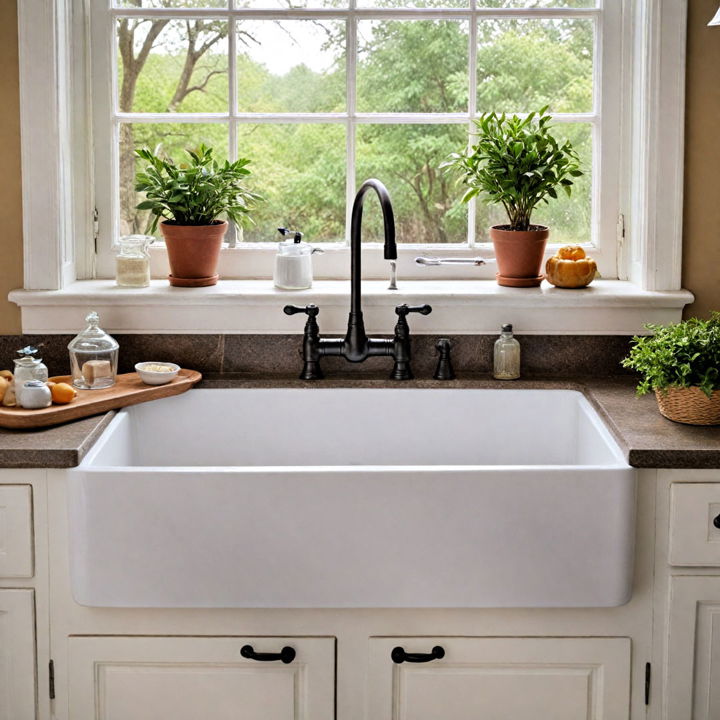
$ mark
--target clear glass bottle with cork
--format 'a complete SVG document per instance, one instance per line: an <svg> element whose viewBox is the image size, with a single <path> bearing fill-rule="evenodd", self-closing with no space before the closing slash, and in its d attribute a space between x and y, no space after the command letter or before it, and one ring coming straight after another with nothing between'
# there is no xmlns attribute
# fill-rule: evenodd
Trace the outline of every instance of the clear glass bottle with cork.
<svg viewBox="0 0 720 720"><path fill-rule="evenodd" d="M520 357L521 351L519 342L513 335L513 328L512 324L506 324L502 326L502 331L500 336L494 345L494 354L493 375L495 379L502 380L512 380L520 378Z"/></svg>
<svg viewBox="0 0 720 720"><path fill-rule="evenodd" d="M88 326L73 339L68 346L70 355L73 384L78 389L100 389L112 386L115 382L117 372L118 354L118 342L99 327L99 315L95 312L91 312L86 318Z"/></svg>

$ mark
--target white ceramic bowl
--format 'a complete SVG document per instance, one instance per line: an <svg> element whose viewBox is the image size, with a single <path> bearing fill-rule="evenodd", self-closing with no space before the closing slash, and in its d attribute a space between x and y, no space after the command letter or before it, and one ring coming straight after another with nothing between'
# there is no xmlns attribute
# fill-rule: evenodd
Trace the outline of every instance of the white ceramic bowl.
<svg viewBox="0 0 720 720"><path fill-rule="evenodd" d="M135 369L138 373L143 383L150 385L161 385L166 384L173 380L178 374L180 368L177 364L158 361L149 361L135 364ZM153 365L163 365L171 369L163 372L144 369Z"/></svg>

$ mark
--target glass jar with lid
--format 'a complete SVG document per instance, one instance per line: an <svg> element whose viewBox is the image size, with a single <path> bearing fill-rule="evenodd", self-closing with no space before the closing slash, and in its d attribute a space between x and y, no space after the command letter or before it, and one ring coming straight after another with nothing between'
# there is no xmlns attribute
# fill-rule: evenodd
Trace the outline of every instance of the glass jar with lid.
<svg viewBox="0 0 720 720"><path fill-rule="evenodd" d="M37 358L38 349L32 346L27 346L17 351L19 357L14 359L14 382L16 401L22 408L22 392L24 384L29 381L36 381L47 382L48 378L48 370L46 366L38 356Z"/></svg>
<svg viewBox="0 0 720 720"><path fill-rule="evenodd" d="M128 235L119 238L116 256L116 282L119 287L140 288L149 286L151 277L150 270L150 256L148 250L149 245L153 240L152 236L140 235Z"/></svg>
<svg viewBox="0 0 720 720"><path fill-rule="evenodd" d="M95 312L91 312L86 318L88 326L71 341L68 346L70 356L73 385L80 389L98 389L110 387L114 384L117 372L118 354L118 342L99 327L99 315Z"/></svg>

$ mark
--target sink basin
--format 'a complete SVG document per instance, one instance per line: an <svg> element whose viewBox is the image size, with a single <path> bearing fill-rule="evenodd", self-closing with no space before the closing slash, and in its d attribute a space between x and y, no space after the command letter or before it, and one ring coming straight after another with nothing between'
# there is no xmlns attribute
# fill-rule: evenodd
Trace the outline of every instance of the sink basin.
<svg viewBox="0 0 720 720"><path fill-rule="evenodd" d="M623 605L630 597L632 584L636 477L591 405L580 392L562 390L408 389L275 389L202 389L120 411L79 466L69 471L70 556L73 593L80 605L123 607L591 607Z"/></svg>

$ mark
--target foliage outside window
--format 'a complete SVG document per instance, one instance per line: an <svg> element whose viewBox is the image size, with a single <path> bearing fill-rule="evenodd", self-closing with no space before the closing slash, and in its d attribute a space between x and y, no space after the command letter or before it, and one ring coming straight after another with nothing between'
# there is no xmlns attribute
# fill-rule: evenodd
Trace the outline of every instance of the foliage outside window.
<svg viewBox="0 0 720 720"><path fill-rule="evenodd" d="M136 147L160 148L168 157L180 162L186 148L207 144L219 159L251 158L250 188L267 200L252 213L256 224L244 232L245 242L275 241L278 225L301 228L311 242L344 242L347 206L355 185L371 175L382 179L392 194L400 243L485 243L488 227L503 220L499 210L480 203L462 204L463 188L439 166L465 139L477 116L488 111L523 113L547 104L555 119L555 135L572 141L586 175L577 179L572 196L536 210L533 220L553 227L555 242L591 242L594 129L600 118L595 111L594 64L599 15L592 0L477 0L471 9L470 0L358 0L356 11L340 0L313 0L289 5L280 0L236 0L233 10L222 0L115 0L113 15L117 72L114 120L117 140L117 188L120 234L144 231L148 211L138 210ZM366 241L377 240L381 231L380 212L369 203L364 231ZM504 15L507 9L523 9L523 17Z"/></svg>

